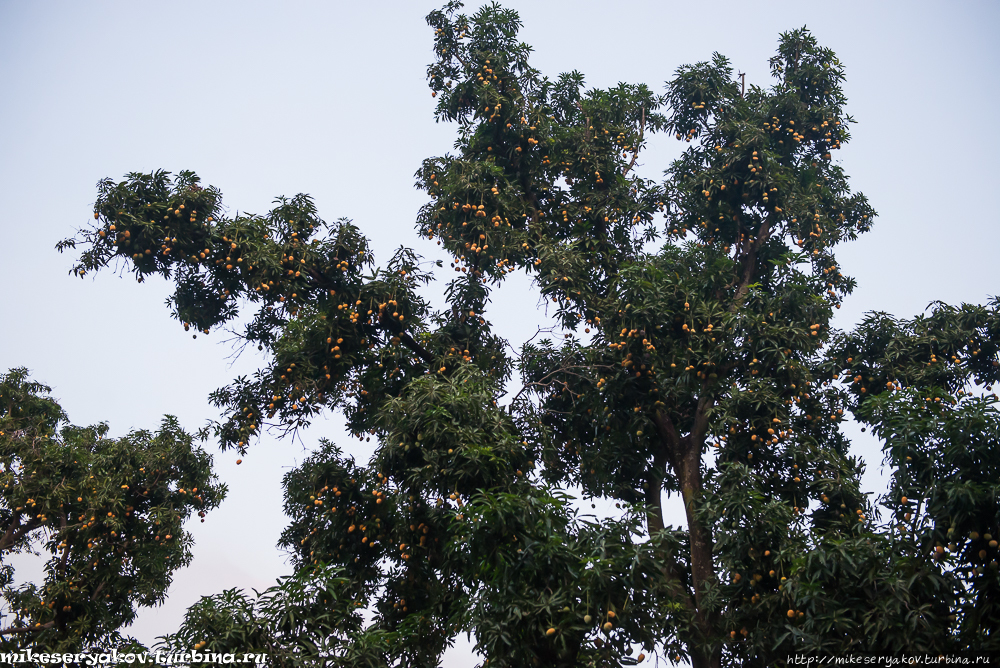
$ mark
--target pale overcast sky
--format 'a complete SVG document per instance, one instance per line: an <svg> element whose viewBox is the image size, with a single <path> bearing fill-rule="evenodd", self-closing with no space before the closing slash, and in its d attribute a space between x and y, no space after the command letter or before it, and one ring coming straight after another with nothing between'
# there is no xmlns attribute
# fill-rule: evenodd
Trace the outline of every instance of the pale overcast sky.
<svg viewBox="0 0 1000 668"><path fill-rule="evenodd" d="M378 259L402 243L435 258L431 243L414 235L413 220L425 197L412 186L421 159L451 150L454 127L435 123L424 71L431 58L432 33L422 18L437 4L420 2L230 2L0 1L0 370L27 365L37 379L49 384L77 425L108 421L114 434L157 425L163 413L175 414L192 431L217 415L205 400L209 392L259 364L249 356L232 363L222 335L193 339L168 315L164 282L135 283L107 272L82 281L66 275L74 257L55 253L53 245L91 220L96 181L134 171L191 169L222 190L230 211L266 212L275 196L311 193L325 219L352 218L371 238ZM769 84L767 65L780 32L806 25L846 63L848 110L857 120L851 143L836 156L879 213L873 232L838 253L845 272L858 278L859 288L838 314L838 326L848 327L870 309L911 317L933 300L983 302L998 292L996 255L1000 245L1000 215L994 201L1000 151L997 106L1000 89L1000 6L995 2L620 2L554 1L505 3L521 12L523 39L535 47L534 65L550 76L578 68L591 86L606 87L624 81L661 87L678 66L724 53L752 84ZM289 569L274 545L283 526L280 478L324 434L365 460L372 448L350 443L333 414L304 435L304 444L265 439L236 467L234 454L216 454L217 469L232 491L222 508L190 527L196 538L194 565L178 574L166 606L142 613L131 631L145 642L177 628L184 610L200 596L231 587L264 588ZM524 280L502 291L488 314L517 345L543 319L529 316L538 299ZM657 137L645 157L644 175L657 178L681 145L668 137ZM855 433L857 451L869 461L868 489L881 491L879 447ZM472 665L464 645L449 653L445 666Z"/></svg>

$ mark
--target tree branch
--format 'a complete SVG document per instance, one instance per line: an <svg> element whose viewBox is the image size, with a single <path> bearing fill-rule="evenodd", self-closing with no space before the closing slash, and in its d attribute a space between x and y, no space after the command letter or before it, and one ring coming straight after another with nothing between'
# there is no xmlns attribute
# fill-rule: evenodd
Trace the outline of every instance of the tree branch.
<svg viewBox="0 0 1000 668"><path fill-rule="evenodd" d="M756 238L748 247L743 259L739 286L729 311L734 313L748 292L750 283L756 267L757 253L769 237L773 220L775 214L771 212L765 219L761 225Z"/></svg>
<svg viewBox="0 0 1000 668"><path fill-rule="evenodd" d="M415 340L411 335L404 331L402 331L397 335L403 343L423 360L429 364L434 361L435 357Z"/></svg>
<svg viewBox="0 0 1000 668"><path fill-rule="evenodd" d="M698 401L695 413L694 420L690 436L690 446L700 452L703 443L706 435L709 423L708 416L708 412L714 401L703 393Z"/></svg>
<svg viewBox="0 0 1000 668"><path fill-rule="evenodd" d="M656 428L661 441L665 446L664 450L665 458L676 472L678 469L678 456L681 444L681 439L672 420L664 410L660 409L655 411L651 417Z"/></svg>
<svg viewBox="0 0 1000 668"><path fill-rule="evenodd" d="M64 534L67 526L67 521L66 514L62 513L60 520L61 530L63 534L64 547L63 554L60 561L60 573L64 576L68 561L69 553L69 542L68 537Z"/></svg>
<svg viewBox="0 0 1000 668"><path fill-rule="evenodd" d="M0 636L7 635L25 633L35 633L53 627L55 623L53 620L39 626L31 627L10 627L0 630Z"/></svg>
<svg viewBox="0 0 1000 668"><path fill-rule="evenodd" d="M676 431L673 423L665 411L659 410L654 413L653 420L661 439L666 446L654 455L653 474L647 481L647 487L645 496L647 528L650 539L656 534L664 530L662 502L662 485L665 462L678 440ZM666 558L667 564L663 570L668 582L668 590L673 597L682 603L686 611L694 617L697 617L697 608L691 591L685 585L679 566L673 558Z"/></svg>
<svg viewBox="0 0 1000 668"><path fill-rule="evenodd" d="M91 596L90 600L92 601L96 600L96 598L100 592L104 587L106 583L107 582L101 582L97 587Z"/></svg>
<svg viewBox="0 0 1000 668"><path fill-rule="evenodd" d="M568 373L574 369L585 369L589 370L596 369L600 369L613 370L612 366L606 365L593 364L589 365L574 365L560 366L543 376L537 381L526 383L513 398L511 404L525 392L534 387L548 387L552 381L546 382L546 381L559 373ZM588 377L581 374L576 374L571 374L577 378L586 380ZM565 383L566 381L558 381Z"/></svg>
<svg viewBox="0 0 1000 668"><path fill-rule="evenodd" d="M645 124L645 109L643 105L641 109L641 117L640 134L630 163L627 168L623 172L623 177L632 169L636 162L642 140L643 140Z"/></svg>
<svg viewBox="0 0 1000 668"><path fill-rule="evenodd" d="M32 518L24 525L20 524L21 515L19 515L16 523L9 528L0 540L0 552L8 550L20 539L41 525L41 521L36 518Z"/></svg>
<svg viewBox="0 0 1000 668"><path fill-rule="evenodd" d="M696 512L696 505L702 492L701 465L702 448L708 427L708 411L713 401L704 394L698 401L691 433L681 438L673 422L665 410L656 410L651 417L665 447L665 454L678 479L684 503L690 541L691 572L694 591L693 614L701 634L708 637L714 622L705 614L705 584L715 579L711 529L700 522ZM647 522L658 522L662 527L662 519L647 516Z"/></svg>

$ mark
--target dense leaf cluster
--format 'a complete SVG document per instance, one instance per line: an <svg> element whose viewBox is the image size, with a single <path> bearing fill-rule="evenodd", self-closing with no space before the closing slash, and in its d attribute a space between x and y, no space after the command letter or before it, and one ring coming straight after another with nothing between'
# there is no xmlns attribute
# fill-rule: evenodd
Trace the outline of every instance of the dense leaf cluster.
<svg viewBox="0 0 1000 668"><path fill-rule="evenodd" d="M104 651L110 643L125 642L117 632L135 618L136 607L162 604L174 571L190 563L192 538L182 525L194 512L202 517L221 502L227 490L211 471L211 457L195 445L173 417L166 417L158 432L136 431L121 438L109 438L106 423L84 428L68 424L60 405L49 396L50 388L29 379L25 369L14 369L0 377L0 556L3 560L2 582L5 607L0 635L0 652L30 646L57 652L81 651L92 646ZM37 551L46 556L44 582L17 584L9 555Z"/></svg>
<svg viewBox="0 0 1000 668"><path fill-rule="evenodd" d="M156 649L164 654L180 655L198 651L204 660L191 662L192 667L203 668L224 662L227 654L240 660L249 654L267 657L268 665L280 666L311 665L358 668L373 668L384 665L377 658L388 646L392 635L377 631L362 634L363 625L360 610L366 599L358 593L350 578L345 577L336 567L319 565L298 571L295 576L282 578L272 587L252 597L236 589L205 597L189 609L179 630L160 639Z"/></svg>
<svg viewBox="0 0 1000 668"><path fill-rule="evenodd" d="M174 643L267 647L277 665L434 666L458 632L471 633L490 666L616 666L637 664L648 651L703 667L738 663L780 665L795 652L997 650L998 417L988 385L998 381L999 305L944 307L909 322L876 313L849 334L831 328L832 314L856 285L837 265L836 247L869 230L875 214L864 196L852 191L832 152L849 140L841 63L804 28L781 35L769 87L739 86L725 57L680 68L660 96L642 84L587 91L578 71L550 79L531 67L516 13L491 4L468 16L452 3L428 16L436 58L427 71L438 117L459 127L454 153L425 160L415 177L430 199L417 215L416 231L451 254L444 311L433 313L418 291L436 277L405 247L378 269L360 230L349 222L323 223L307 195L278 200L269 214L225 217L218 190L202 187L194 174L139 174L100 183L95 225L60 247L84 246L77 274L116 264L144 277L155 272L174 281L173 313L185 326L208 332L245 313L249 324L237 336L269 353L264 369L212 394L224 415L215 428L222 446L244 450L267 424L292 431L323 410L343 409L353 435L378 440L372 461L359 465L327 441L285 479L285 510L291 519L280 544L292 553L299 573L255 600L233 591L195 606ZM485 317L491 295L514 270L529 274L561 324L561 339L526 343L515 357ZM863 464L850 454L842 423L854 416L884 440L893 478L886 522L858 487ZM634 168L651 134L666 131L689 145L659 182L639 177ZM613 501L621 516L601 521L573 512L567 489ZM676 493L684 502L686 527L664 527L662 499ZM515 370L524 387L501 402ZM371 607L373 620L361 625L359 606Z"/></svg>

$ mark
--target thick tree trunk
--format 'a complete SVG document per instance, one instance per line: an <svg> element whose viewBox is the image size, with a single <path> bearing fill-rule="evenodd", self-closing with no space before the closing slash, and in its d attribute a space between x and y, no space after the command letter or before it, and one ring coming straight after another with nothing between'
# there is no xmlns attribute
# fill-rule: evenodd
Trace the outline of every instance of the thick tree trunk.
<svg viewBox="0 0 1000 668"><path fill-rule="evenodd" d="M721 648L715 648L710 656L692 652L691 656L692 664L692 668L721 668Z"/></svg>
<svg viewBox="0 0 1000 668"><path fill-rule="evenodd" d="M678 473L680 481L689 533L692 580L695 593L696 618L700 637L708 639L714 635L715 615L705 611L704 591L706 584L715 580L713 554L713 541L711 531L696 516L696 504L701 494L702 486L700 466L701 448L690 444L688 451L684 453ZM692 651L692 668L719 668L721 660L721 647L715 646L708 655Z"/></svg>
<svg viewBox="0 0 1000 668"><path fill-rule="evenodd" d="M706 611L705 586L715 580L712 531L697 516L696 511L703 487L701 468L701 459L707 428L707 411L711 404L710 400L703 398L699 403L691 433L683 437L679 436L671 419L665 412L659 411L653 417L666 454L665 458L677 477L683 498L689 534L693 598L692 609L696 627L696 637L690 639L689 644L694 668L719 668L721 661L721 646L714 646L708 654L695 651L693 646L712 638L715 630L715 615ZM647 516L647 523L651 531L656 522L662 529L662 510L657 516ZM659 509L659 484L657 484L657 508Z"/></svg>
<svg viewBox="0 0 1000 668"><path fill-rule="evenodd" d="M692 577L696 601L699 611L703 610L702 602L704 585L715 578L712 554L712 539L711 532L696 516L696 504L702 490L700 466L700 449L691 447L681 460L678 475L683 498L690 539Z"/></svg>

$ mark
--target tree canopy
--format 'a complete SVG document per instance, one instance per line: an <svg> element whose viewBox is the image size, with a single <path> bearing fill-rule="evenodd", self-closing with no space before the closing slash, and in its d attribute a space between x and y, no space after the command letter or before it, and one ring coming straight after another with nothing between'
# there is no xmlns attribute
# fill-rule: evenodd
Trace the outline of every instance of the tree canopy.
<svg viewBox="0 0 1000 668"><path fill-rule="evenodd" d="M416 232L442 245L452 262L430 264L406 247L378 266L361 229L350 221L325 222L307 195L279 199L267 215L225 215L220 192L189 172L136 173L100 183L93 225L58 248L84 247L74 271L81 276L111 266L173 281L172 314L186 327L204 333L235 323L243 343L268 351L267 364L211 394L222 415L211 431L222 447L245 451L267 426L294 432L323 411L342 410L352 433L379 443L372 460L359 464L327 441L285 479L285 511L291 519L280 544L294 555L296 574L256 598L235 591L201 601L167 643L183 647L198 638L215 652L244 643L267 648L277 665L433 666L458 633L471 633L489 666L631 666L652 652L699 667L783 662L790 653L855 651L940 652L1000 650L997 557L1000 425L991 384L999 381L1000 304L946 306L907 322L874 313L850 333L831 327L833 312L856 286L836 262L835 250L870 229L876 213L832 157L850 138L842 63L804 28L780 35L770 86L740 85L725 57L679 68L661 95L642 84L588 90L579 71L548 78L531 66L516 13L490 4L467 17L455 1L429 15L436 55L427 72L438 119L458 125L455 152L425 160L415 178L429 199L416 218ZM560 335L513 349L488 320L490 298L512 272L525 272L556 311ZM893 484L877 505L859 490L863 463L853 456L842 425L853 416L882 438ZM659 182L639 177L634 167L653 133L669 133L689 145ZM568 492L614 500L621 515L603 521L576 513ZM664 526L663 497L677 494L685 502L685 527ZM424 294L444 273L446 309L433 310Z"/></svg>
<svg viewBox="0 0 1000 668"><path fill-rule="evenodd" d="M0 653L31 645L55 652L77 652L91 648L102 652L113 646L125 647L134 642L118 632L135 618L137 606L155 606L163 601L175 571L191 562L191 536L182 524L195 512L202 517L221 502L227 490L211 471L212 457L193 444L193 437L180 428L175 418L167 416L157 432L135 431L121 438L110 438L108 424L80 427L69 424L61 406L49 396L50 388L29 378L26 369L14 369L0 376L0 468L3 484L0 496L0 584L6 611L0 637ZM30 551L47 555L43 583L18 582L9 556Z"/></svg>

